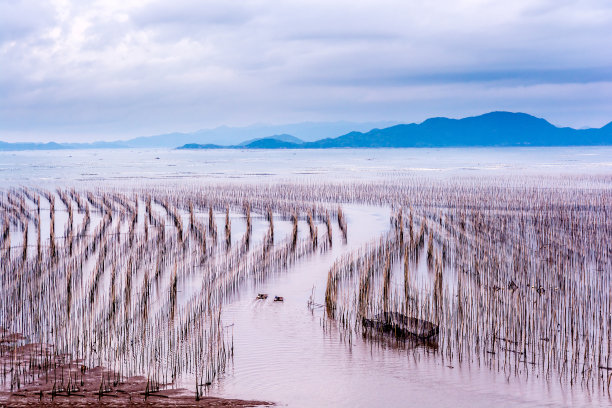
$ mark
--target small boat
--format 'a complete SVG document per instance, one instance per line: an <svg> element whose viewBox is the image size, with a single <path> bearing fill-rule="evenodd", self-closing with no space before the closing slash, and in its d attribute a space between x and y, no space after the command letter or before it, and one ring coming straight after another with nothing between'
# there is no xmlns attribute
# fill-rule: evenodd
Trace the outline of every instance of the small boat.
<svg viewBox="0 0 612 408"><path fill-rule="evenodd" d="M256 299L259 300L264 300L268 298L268 294L265 294L261 293L257 295Z"/></svg>
<svg viewBox="0 0 612 408"><path fill-rule="evenodd" d="M423 340L427 340L435 338L439 334L439 329L438 325L425 320L407 316L397 312L385 312L377 315L372 319L363 318L363 327L371 327L384 332L390 332L394 334L398 337L411 337Z"/></svg>
<svg viewBox="0 0 612 408"><path fill-rule="evenodd" d="M284 300L285 299L281 296L275 296L274 299L275 302L283 302Z"/></svg>

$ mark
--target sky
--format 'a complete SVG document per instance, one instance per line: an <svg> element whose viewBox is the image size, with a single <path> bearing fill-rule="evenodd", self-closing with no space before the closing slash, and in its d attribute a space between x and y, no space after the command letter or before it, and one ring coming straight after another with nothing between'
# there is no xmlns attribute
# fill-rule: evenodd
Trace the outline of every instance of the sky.
<svg viewBox="0 0 612 408"><path fill-rule="evenodd" d="M191 131L223 125L242 126L257 123L283 124L310 121L369 121L420 122L435 115L459 118L497 110L520 111L542 117L559 126L598 127L612 121L612 2L608 0L440 0L436 1L286 0L101 0L0 0L0 141L78 141L113 140L178 131Z"/></svg>

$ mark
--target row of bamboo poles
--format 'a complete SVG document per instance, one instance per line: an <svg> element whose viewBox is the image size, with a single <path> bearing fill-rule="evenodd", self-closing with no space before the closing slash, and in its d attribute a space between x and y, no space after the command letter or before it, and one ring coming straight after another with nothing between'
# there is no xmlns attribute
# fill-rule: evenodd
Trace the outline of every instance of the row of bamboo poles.
<svg viewBox="0 0 612 408"><path fill-rule="evenodd" d="M362 324L363 320L391 311L439 324L440 332L433 351L446 362L474 363L509 373L535 374L592 389L609 390L612 379L612 260L610 205L612 201L611 189L591 188L552 189L545 185L531 189L516 187L502 189L497 186L437 186L422 190L418 196L397 197L389 233L356 252L338 260L329 272L325 299L327 314L336 321L346 339L359 334L369 338L377 337Z"/></svg>
<svg viewBox="0 0 612 408"><path fill-rule="evenodd" d="M271 275L285 270L298 259L329 247L318 243L319 238L332 245L330 220L337 207L276 202L273 197L239 201L224 191L203 195L198 191L125 191L104 190L92 191L62 190L51 191L22 188L5 191L0 197L0 324L0 363L3 367L0 386L15 391L43 377L52 384L53 393L70 391L75 385L72 375L78 377L74 367L107 367L107 378L101 379L100 390L105 389L136 375L147 376L147 393L174 386L183 378L195 378L196 400L204 393L203 389L225 371L233 355L233 339L221 320L222 306L237 294L244 282L264 280ZM307 221L318 235L317 224L327 225L327 232L320 237L298 233L298 221ZM232 239L232 213L246 224L242 239ZM285 238L274 232L276 221L291 221L292 233ZM253 237L253 216L269 224L263 236ZM63 363L70 368L68 376L56 376ZM216 214L224 214L224 226L218 226ZM24 353L19 351L32 344L41 346Z"/></svg>

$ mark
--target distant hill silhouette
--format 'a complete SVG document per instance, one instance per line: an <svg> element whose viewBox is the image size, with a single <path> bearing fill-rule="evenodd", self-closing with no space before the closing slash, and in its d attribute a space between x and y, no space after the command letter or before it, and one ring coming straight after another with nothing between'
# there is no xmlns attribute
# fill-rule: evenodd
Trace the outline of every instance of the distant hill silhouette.
<svg viewBox="0 0 612 408"><path fill-rule="evenodd" d="M241 149L270 149L293 148L302 144L303 142L299 139L289 135L284 134L282 135L278 135L262 138L248 140L237 145L231 146L223 146L212 144L200 144L190 143L177 148L179 149L218 149L222 148Z"/></svg>
<svg viewBox="0 0 612 408"><path fill-rule="evenodd" d="M286 134L281 134L279 135L275 135L266 137L251 139L238 144L237 146L248 146L259 145L268 145L266 144L274 145L273 141L282 142L286 142L296 144L302 144L304 141L296 137Z"/></svg>
<svg viewBox="0 0 612 408"><path fill-rule="evenodd" d="M307 122L279 125L272 125L258 124L240 127L221 126L213 129L204 129L193 132L185 133L177 132L151 136L139 137L121 142L130 147L167 147L174 148L189 143L220 145L237 145L244 144L246 139L250 142L256 139L266 138L272 135L294 137L302 140L313 141L329 137L334 137L353 130L366 131L376 127L385 127L393 125L398 122L376 122ZM283 140L291 142L298 143L298 140Z"/></svg>
<svg viewBox="0 0 612 408"><path fill-rule="evenodd" d="M567 127L556 127L545 120L524 113L492 112L483 115L461 119L431 118L419 124L402 124L380 129L373 129L367 132L351 132L335 138L327 138L312 142L296 143L278 140L271 137L240 146L227 146L227 148L341 148L389 148L412 147L463 147L496 146L562 146L595 145L612 145L612 122L600 129L575 129Z"/></svg>
<svg viewBox="0 0 612 408"><path fill-rule="evenodd" d="M12 143L0 142L0 150L43 150L134 147L174 147L183 144L179 149L218 149L222 148L241 149L371 148L430 147L526 146L567 146L612 145L612 122L600 128L586 129L575 129L567 127L557 127L545 120L523 113L499 112L491 112L482 115L460 119L452 119L440 117L428 119L419 124L401 124L362 132L354 131L335 137L323 138L315 141L310 137L305 141L286 133L258 137L236 144L231 141L244 134L256 136L267 130L280 128L276 127L231 128L225 127L190 134L178 133L132 139L126 141L83 143ZM346 126L349 122L339 122L326 125L313 123L286 125L302 132L310 129L318 132L329 131L331 126ZM226 135L226 146L216 142L198 143L202 138L212 138L214 133L216 139ZM357 129L365 124L355 124Z"/></svg>
<svg viewBox="0 0 612 408"><path fill-rule="evenodd" d="M182 146L177 149L222 149L227 147L219 145L211 144L202 144L190 143Z"/></svg>
<svg viewBox="0 0 612 408"><path fill-rule="evenodd" d="M303 144L300 143L298 144L275 139L276 138L264 138L257 140L243 146L238 146L242 148L253 149L276 149L297 148Z"/></svg>

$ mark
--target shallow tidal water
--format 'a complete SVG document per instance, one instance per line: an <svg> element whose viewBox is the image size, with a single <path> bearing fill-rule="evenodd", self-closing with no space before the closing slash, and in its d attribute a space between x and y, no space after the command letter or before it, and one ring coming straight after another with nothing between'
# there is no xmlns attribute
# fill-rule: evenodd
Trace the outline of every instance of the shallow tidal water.
<svg viewBox="0 0 612 408"><path fill-rule="evenodd" d="M523 147L501 148L418 148L396 149L334 149L312 150L192 150L150 149L108 149L0 152L0 186L78 183L115 182L149 183L157 184L161 181L234 182L272 182L282 180L340 181L355 180L387 180L396 177L411 177L415 176L444 177L492 175L576 175L612 173L612 147L563 147L543 148Z"/></svg>
<svg viewBox="0 0 612 408"><path fill-rule="evenodd" d="M306 257L287 270L259 284L248 283L223 310L223 322L233 334L234 358L226 373L208 389L208 393L215 396L272 401L281 406L300 407L324 406L369 407L373 406L504 407L612 406L612 398L607 393L578 384L573 386L537 376L513 375L484 365L447 363L425 346L408 349L364 341L360 338L345 339L324 316L322 307L328 271L337 258L377 238L389 228L390 208L350 204L343 206L348 222L348 241L339 240L340 232L334 223L334 245L326 252ZM0 152L0 188L27 186L53 187L88 186L180 185L184 184L296 181L373 181L418 176L451 178L487 175L513 176L592 175L612 176L612 148L608 147L572 148L390 149L267 151L218 150L204 151L182 151L163 149L141 149L20 152ZM255 300L256 293L269 293L269 298L263 302ZM241 235L241 223L237 220L233 222L237 237ZM284 296L285 302L272 302L274 295ZM309 299L314 301L315 308L308 307Z"/></svg>
<svg viewBox="0 0 612 408"><path fill-rule="evenodd" d="M431 349L424 346L401 348L388 344L373 343L360 338L353 338L351 342L341 336L333 323L324 330L325 317L322 308L309 309L308 302L313 295L315 304L323 304L327 272L338 255L357 249L371 237L377 237L388 229L390 209L386 208L350 205L344 207L349 227L348 244L342 245L338 239L330 251L302 260L289 270L263 284L248 287L241 291L240 299L225 307L222 320L233 329L235 352L232 368L209 390L211 395L269 400L283 406L311 407L316 406L359 407L387 406L392 407L416 406L455 407L549 407L612 406L609 396L576 386L561 384L533 375L529 377L506 374L493 368L466 363L462 365L442 361ZM271 297L264 301L255 300L256 293L268 293ZM270 298L281 294L286 300L282 303L275 303Z"/></svg>

